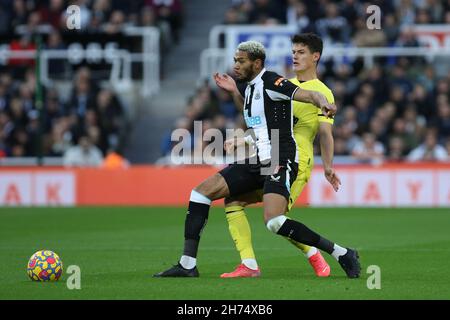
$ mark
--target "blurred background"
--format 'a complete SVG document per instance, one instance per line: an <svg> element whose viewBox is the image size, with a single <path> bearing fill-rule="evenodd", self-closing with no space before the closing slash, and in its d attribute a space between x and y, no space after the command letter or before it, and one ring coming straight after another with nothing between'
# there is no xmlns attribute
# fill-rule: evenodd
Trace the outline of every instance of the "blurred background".
<svg viewBox="0 0 450 320"><path fill-rule="evenodd" d="M201 130L244 128L243 117L236 109L230 96L212 83L211 75L215 72L231 72L233 54L238 42L252 39L263 42L267 50L267 68L291 78L290 35L301 32L316 32L324 39L324 50L318 70L320 79L332 89L339 110L334 127L336 164L400 164L413 162L450 163L450 0L333 1L327 0L138 0L129 1L109 0L2 0L0 6L0 165L5 166L67 166L84 167L150 165L173 165L172 148L179 141L172 141L171 135L174 129L185 129L193 133L195 121L202 120ZM79 7L80 30L70 30L66 23L73 17L67 9L71 4ZM369 5L376 5L380 10L378 27L370 28L368 20L373 14ZM186 144L204 150L208 143L192 139ZM225 163L221 155L211 160L218 165Z"/></svg>

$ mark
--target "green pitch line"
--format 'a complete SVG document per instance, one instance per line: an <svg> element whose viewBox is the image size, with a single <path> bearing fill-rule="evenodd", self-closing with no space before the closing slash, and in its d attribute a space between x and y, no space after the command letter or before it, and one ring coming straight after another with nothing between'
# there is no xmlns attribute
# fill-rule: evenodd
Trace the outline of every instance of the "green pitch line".
<svg viewBox="0 0 450 320"><path fill-rule="evenodd" d="M252 228L255 249L263 277L254 279L220 279L219 274L233 270L240 260L227 229L223 208L213 208L201 242L198 263L201 277L194 279L170 279L152 278L152 274L161 271L177 261L182 250L185 208L101 208L0 208L0 299L297 299L450 299L450 231L450 209L295 209L292 215L323 235L343 245L356 247L360 253L363 270L361 279L347 279L335 260L323 253L333 270L330 278L316 278L306 260L297 249L283 239L272 234L264 227L261 208L248 209L248 215ZM68 290L65 284L69 276L65 271L58 283L36 283L27 278L26 265L29 257L39 249L53 250L62 258L66 272L68 265L78 265L81 269L81 290ZM369 276L366 272L368 265L378 265L381 270L381 290L369 290L366 285Z"/></svg>

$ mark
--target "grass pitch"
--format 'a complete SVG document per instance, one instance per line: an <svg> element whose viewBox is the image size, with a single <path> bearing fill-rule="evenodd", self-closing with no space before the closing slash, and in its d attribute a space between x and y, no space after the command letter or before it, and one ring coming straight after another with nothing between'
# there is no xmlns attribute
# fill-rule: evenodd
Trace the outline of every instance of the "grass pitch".
<svg viewBox="0 0 450 320"><path fill-rule="evenodd" d="M361 279L347 279L337 262L324 253L332 269L331 278L316 278L307 261L299 251L285 240L270 233L262 223L262 208L251 208L246 211L252 227L255 251L262 271L262 277L251 279L220 279L219 274L233 270L239 262L239 256L230 237L222 208L212 208L208 224L203 233L198 259L200 279L170 279L152 278L152 275L176 263L182 251L185 213L184 208L0 208L0 299L250 299L450 299L450 209L295 209L291 216L303 222L326 237L343 245L358 248L361 257L362 275ZM41 249L53 250L62 258L65 270L61 280L55 283L34 283L26 275L27 261L34 252ZM69 290L65 284L69 276L66 272L68 265L78 265L81 269L81 290ZM366 268L375 264L381 268L381 290L368 290Z"/></svg>

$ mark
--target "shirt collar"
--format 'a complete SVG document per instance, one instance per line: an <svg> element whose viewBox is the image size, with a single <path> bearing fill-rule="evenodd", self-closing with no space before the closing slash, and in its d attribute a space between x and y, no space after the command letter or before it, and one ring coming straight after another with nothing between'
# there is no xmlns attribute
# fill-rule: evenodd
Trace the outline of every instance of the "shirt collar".
<svg viewBox="0 0 450 320"><path fill-rule="evenodd" d="M262 77L262 76L266 71L266 70L264 67L261 71L252 81L248 82L248 85L253 85L257 83Z"/></svg>

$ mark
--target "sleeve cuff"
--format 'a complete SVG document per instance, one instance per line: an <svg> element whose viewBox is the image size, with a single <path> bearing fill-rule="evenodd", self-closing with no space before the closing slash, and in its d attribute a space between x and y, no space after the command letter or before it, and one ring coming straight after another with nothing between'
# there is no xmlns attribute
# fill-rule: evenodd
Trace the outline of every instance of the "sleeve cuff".
<svg viewBox="0 0 450 320"><path fill-rule="evenodd" d="M301 89L301 88L297 86L293 92L291 96L291 100L294 100L294 96L297 91L297 90Z"/></svg>

